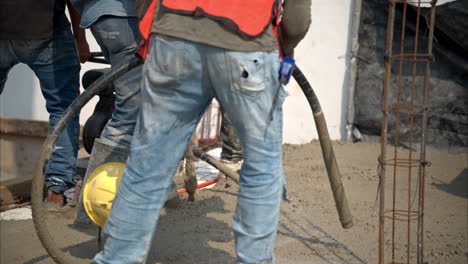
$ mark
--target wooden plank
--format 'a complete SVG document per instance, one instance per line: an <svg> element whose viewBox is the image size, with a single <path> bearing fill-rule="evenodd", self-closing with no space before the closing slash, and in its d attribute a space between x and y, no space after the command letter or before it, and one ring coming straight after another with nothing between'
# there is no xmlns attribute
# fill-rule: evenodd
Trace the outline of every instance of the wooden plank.
<svg viewBox="0 0 468 264"><path fill-rule="evenodd" d="M23 136L40 137L47 137L49 132L49 122L43 121L29 120L19 119L0 117L0 134L13 135Z"/></svg>
<svg viewBox="0 0 468 264"><path fill-rule="evenodd" d="M22 178L18 178L0 182L0 211L2 211L9 208L10 205L30 200L30 194L32 179L32 177L24 177Z"/></svg>

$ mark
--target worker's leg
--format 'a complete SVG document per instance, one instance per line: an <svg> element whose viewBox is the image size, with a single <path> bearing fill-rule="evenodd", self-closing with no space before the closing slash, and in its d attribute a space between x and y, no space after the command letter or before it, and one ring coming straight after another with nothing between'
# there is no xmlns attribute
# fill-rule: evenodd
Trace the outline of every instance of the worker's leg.
<svg viewBox="0 0 468 264"><path fill-rule="evenodd" d="M115 91L115 107L111 118L106 125L101 133L100 138L96 139L90 157L84 181L85 185L90 174L103 164L110 162L121 162L125 163L127 159L138 113L140 108L140 94L141 72L142 67L138 66L115 81L113 86ZM112 68L119 66L135 56L136 51L140 37L138 29L138 19L133 17L101 16L90 28L101 49L105 57L111 64ZM80 196L79 202L77 208L77 219L76 224L89 224L90 220L84 210L83 197Z"/></svg>
<svg viewBox="0 0 468 264"><path fill-rule="evenodd" d="M222 110L222 120L220 132L220 136L222 144L221 161L227 166L235 171L239 171L242 164L243 157L242 150L242 146L239 137L226 112Z"/></svg>
<svg viewBox="0 0 468 264"><path fill-rule="evenodd" d="M232 223L236 241L236 248L239 263L273 263L274 244L279 218L280 202L282 197L285 180L282 168L282 103L285 94L283 88L279 83L278 73L280 60L277 52L241 52L228 51L214 54L208 64L211 79L216 91L217 97L223 108L228 114L243 144L244 160L240 175L240 187L237 206ZM273 107L274 98L279 88L278 101ZM274 111L272 116L271 111L274 106Z"/></svg>
<svg viewBox="0 0 468 264"><path fill-rule="evenodd" d="M117 146L121 148L130 148L130 144L134 131L140 104L140 97L141 67L137 67L114 82L115 93L116 97L115 104L115 109L109 121L102 132L101 137L101 142L105 144ZM112 67L116 67L134 57L140 40L140 35L138 29L138 19L133 17L101 16L91 27L92 32L106 57L110 62Z"/></svg>
<svg viewBox="0 0 468 264"><path fill-rule="evenodd" d="M99 147L93 148L84 180L85 184L89 176L96 168L107 162L121 162L126 160L129 152L130 144L134 132L136 120L140 106L141 65L133 69L115 81L113 86L115 91L115 107L111 118L104 128L99 139ZM131 17L101 16L91 27L92 32L106 58L111 64L112 68L119 66L135 56L136 49L140 38L138 30L138 22L137 18ZM87 219L80 199L77 212L79 221ZM115 147L116 151L111 150Z"/></svg>
<svg viewBox="0 0 468 264"><path fill-rule="evenodd" d="M59 120L65 111L78 95L79 91L79 79L80 65L75 46L75 41L69 27L63 30L55 33L52 40L43 42L37 41L17 41L14 50L22 53L20 60L29 65L40 81L42 92L46 101L46 107L49 114L50 128L52 129ZM46 184L53 192L60 193L74 186L73 178L75 174L76 161L79 142L79 126L78 117L73 120L63 132L57 142L46 172Z"/></svg>
<svg viewBox="0 0 468 264"><path fill-rule="evenodd" d="M125 173L108 219L104 228L104 236L105 242L103 251L96 256L93 263L144 263L155 231L159 215L177 166L182 158L188 142L197 123L213 96L211 89L203 85L201 59L200 55L197 49L197 44L186 41L171 39L153 35L151 39L150 52L143 68L142 97L142 106L131 147L131 152Z"/></svg>
<svg viewBox="0 0 468 264"><path fill-rule="evenodd" d="M0 95L2 94L5 84L6 83L8 74L12 67L16 65L19 61L16 57L12 48L11 41L7 40L0 40Z"/></svg>

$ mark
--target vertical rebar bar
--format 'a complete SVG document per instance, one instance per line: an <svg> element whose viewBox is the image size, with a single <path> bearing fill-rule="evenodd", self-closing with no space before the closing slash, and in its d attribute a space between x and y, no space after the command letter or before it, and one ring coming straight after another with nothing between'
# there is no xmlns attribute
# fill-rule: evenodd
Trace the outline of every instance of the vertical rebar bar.
<svg viewBox="0 0 468 264"><path fill-rule="evenodd" d="M390 57L392 53L393 36L393 32L395 4L394 2L389 2L389 9L387 29L387 38L385 50L385 73L383 93L381 108L382 112L381 143L381 154L379 159L380 171L379 179L380 189L379 225L379 264L384 264L384 239L385 241L384 231L385 209L384 211L385 199L385 176L386 170L385 166L386 154L386 148L388 124L388 101L391 83L391 62Z"/></svg>
<svg viewBox="0 0 468 264"><path fill-rule="evenodd" d="M395 162L393 166L393 181L392 204L392 252L392 261L395 262L395 243L396 221L396 202L397 170L397 162ZM401 26L400 47L400 54L404 54L405 43L406 23L406 17L408 4L405 1L403 9L403 14ZM403 70L403 64L404 60L399 60L399 68L397 84L397 92L396 105L400 105L401 101L402 86ZM394 146L399 146L400 114L398 111L396 114L395 131L394 142ZM398 148L394 147L394 160L396 161L398 157Z"/></svg>
<svg viewBox="0 0 468 264"><path fill-rule="evenodd" d="M417 55L419 43L419 28L420 24L421 4L421 0L418 0L417 11L416 16L415 39L413 53ZM416 61L417 57L416 55L413 58L413 69L412 73L411 96L411 105L415 105L416 85L416 80L417 66L418 62ZM408 192L407 211L408 215L410 214L412 205L411 202L411 185L412 169L410 166L408 173ZM411 233L411 222L408 216L407 225L407 239L408 243L407 254L408 255L407 259L407 263L409 264L410 260L410 253ZM413 130L414 129L410 129L410 133L409 152L408 159L412 161L413 147ZM412 114L410 117L410 122L409 127L412 128L414 125L414 117Z"/></svg>
<svg viewBox="0 0 468 264"><path fill-rule="evenodd" d="M417 245L417 264L423 264L424 254L423 256L424 236L424 215L425 173L425 168L427 164L426 157L427 134L428 126L428 117L429 95L431 75L431 70L432 56L431 59L426 62L425 69L423 103L425 107L423 112L422 129L420 153L419 179L420 179L418 218L418 229L417 234L418 238ZM428 45L427 54L432 54L433 38L435 23L436 8L437 0L433 0L431 3L431 11L429 27Z"/></svg>

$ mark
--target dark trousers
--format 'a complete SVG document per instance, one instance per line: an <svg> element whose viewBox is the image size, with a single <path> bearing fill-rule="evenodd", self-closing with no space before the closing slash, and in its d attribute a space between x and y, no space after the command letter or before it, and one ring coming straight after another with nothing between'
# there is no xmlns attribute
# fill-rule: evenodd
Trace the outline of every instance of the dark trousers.
<svg viewBox="0 0 468 264"><path fill-rule="evenodd" d="M241 143L239 137L226 112L222 110L222 119L220 135L221 141L223 145L221 155L221 159L236 162L243 160L243 152Z"/></svg>

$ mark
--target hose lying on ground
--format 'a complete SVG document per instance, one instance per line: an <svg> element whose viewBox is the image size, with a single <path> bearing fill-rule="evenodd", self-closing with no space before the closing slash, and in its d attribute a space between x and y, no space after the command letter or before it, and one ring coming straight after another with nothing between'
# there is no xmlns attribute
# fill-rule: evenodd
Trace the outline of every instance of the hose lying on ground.
<svg viewBox="0 0 468 264"><path fill-rule="evenodd" d="M96 95L108 86L111 82L143 62L140 58L136 57L111 70L108 74L101 77L97 80L70 105L45 141L36 166L35 175L32 182L31 199L33 219L37 234L44 247L55 262L64 264L75 263L74 259L64 253L57 244L49 232L46 222L47 212L43 202L44 176L45 168L57 141L62 132L68 125L79 113L81 109L92 97ZM296 67L293 74L305 94L313 112L319 136L323 154L338 211L340 216L340 220L344 228L348 228L352 226L352 220L345 195L337 165L331 144L328 136L328 132L321 108L315 93L300 69ZM239 184L239 175L228 168L222 163L200 150L194 149L194 155L210 164L232 179Z"/></svg>

